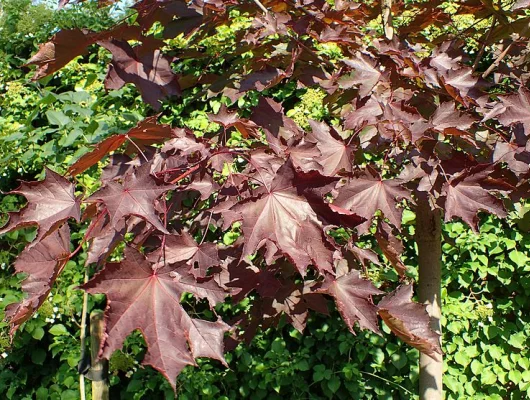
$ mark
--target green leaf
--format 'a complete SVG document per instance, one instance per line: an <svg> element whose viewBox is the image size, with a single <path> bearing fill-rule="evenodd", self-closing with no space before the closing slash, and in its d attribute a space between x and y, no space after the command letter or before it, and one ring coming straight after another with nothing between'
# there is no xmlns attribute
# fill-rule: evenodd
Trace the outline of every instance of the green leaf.
<svg viewBox="0 0 530 400"><path fill-rule="evenodd" d="M448 324L446 329L454 334L457 334L462 330L463 326L461 322L459 321L454 321Z"/></svg>
<svg viewBox="0 0 530 400"><path fill-rule="evenodd" d="M307 360L301 360L297 362L296 367L298 370L303 371L308 371L310 368L309 364Z"/></svg>
<svg viewBox="0 0 530 400"><path fill-rule="evenodd" d="M341 354L345 354L349 351L351 347L349 343L346 341L342 341L341 343L340 341L338 348L339 346L339 351Z"/></svg>
<svg viewBox="0 0 530 400"><path fill-rule="evenodd" d="M515 263L518 266L522 267L526 265L527 265L529 259L524 253L520 252L517 250L512 250L508 255L511 261Z"/></svg>
<svg viewBox="0 0 530 400"><path fill-rule="evenodd" d="M49 329L49 333L55 336L69 335L68 334L68 332L65 326L61 324L56 324Z"/></svg>
<svg viewBox="0 0 530 400"><path fill-rule="evenodd" d="M395 353L391 355L392 364L398 369L402 369L408 362L408 360L405 354L401 353Z"/></svg>
<svg viewBox="0 0 530 400"><path fill-rule="evenodd" d="M490 340L494 338L499 335L502 331L496 326L487 326L486 328L485 326L484 332L487 338Z"/></svg>
<svg viewBox="0 0 530 400"><path fill-rule="evenodd" d="M283 353L285 349L285 344L281 339L277 339L273 341L271 348L272 351L276 353Z"/></svg>
<svg viewBox="0 0 530 400"><path fill-rule="evenodd" d="M70 131L67 136L64 136L59 139L58 144L62 147L68 147L72 145L78 137L82 135L83 131L77 128Z"/></svg>
<svg viewBox="0 0 530 400"><path fill-rule="evenodd" d="M50 110L49 109L46 113L48 120L51 125L56 125L60 127L63 127L70 123L70 118L60 111Z"/></svg>
<svg viewBox="0 0 530 400"><path fill-rule="evenodd" d="M509 380L513 382L514 384L518 384L521 380L522 379L522 375L520 371L518 370L512 369L514 370L509 371L508 376Z"/></svg>
<svg viewBox="0 0 530 400"><path fill-rule="evenodd" d="M493 359L496 360L500 359L502 357L502 353L498 346L494 345L488 349L488 352Z"/></svg>
<svg viewBox="0 0 530 400"><path fill-rule="evenodd" d="M336 393L337 391L340 387L341 383L340 379L336 376L334 376L330 379L328 380L327 385L329 389L332 393Z"/></svg>
<svg viewBox="0 0 530 400"><path fill-rule="evenodd" d="M518 362L519 366L525 370L530 370L530 359L526 358L521 358Z"/></svg>
<svg viewBox="0 0 530 400"><path fill-rule="evenodd" d="M322 364L319 364L314 366L313 381L318 382L324 379L330 379L331 375L331 370L326 369L326 366Z"/></svg>
<svg viewBox="0 0 530 400"><path fill-rule="evenodd" d="M467 354L465 352L461 351L456 353L454 359L456 362L464 367L465 367L469 364L471 360Z"/></svg>
<svg viewBox="0 0 530 400"><path fill-rule="evenodd" d="M471 358L474 358L479 356L480 354L478 349L476 345L472 345L474 346L470 346L465 349L465 353Z"/></svg>
<svg viewBox="0 0 530 400"><path fill-rule="evenodd" d="M522 372L522 380L525 382L530 382L530 370L526 370Z"/></svg>
<svg viewBox="0 0 530 400"><path fill-rule="evenodd" d="M141 391L139 390L143 387L143 383L141 380L135 379L133 381L132 379L127 387L127 392L133 393L136 392Z"/></svg>
<svg viewBox="0 0 530 400"><path fill-rule="evenodd" d="M36 392L35 394L36 396L36 400L47 400L48 398L48 389L47 389L43 387L39 387Z"/></svg>
<svg viewBox="0 0 530 400"><path fill-rule="evenodd" d="M231 231L227 232L223 235L223 243L227 246L229 246L233 244L237 239L240 235L240 233Z"/></svg>
<svg viewBox="0 0 530 400"><path fill-rule="evenodd" d="M454 377L447 375L444 378L444 383L447 388L452 392L454 393L458 393L458 392L461 387L461 385Z"/></svg>
<svg viewBox="0 0 530 400"><path fill-rule="evenodd" d="M497 376L496 375L492 370L488 369L485 369L480 376L480 380L483 385L490 385L494 384L497 380Z"/></svg>
<svg viewBox="0 0 530 400"><path fill-rule="evenodd" d="M518 349L523 349L525 346L526 336L524 332L520 332L512 336L508 341L508 344Z"/></svg>
<svg viewBox="0 0 530 400"><path fill-rule="evenodd" d="M79 398L79 394L78 391L71 390L67 390L61 393L61 400L76 400Z"/></svg>
<svg viewBox="0 0 530 400"><path fill-rule="evenodd" d="M402 219L402 224L405 225L410 224L415 221L416 217L415 213L410 210L406 209L403 210Z"/></svg>
<svg viewBox="0 0 530 400"><path fill-rule="evenodd" d="M37 348L33 350L31 354L31 359L34 364L43 365L44 362L46 358L46 353L44 349L40 348Z"/></svg>
<svg viewBox="0 0 530 400"><path fill-rule="evenodd" d="M506 355L502 357L500 361L502 366L505 370L510 371L513 367L513 366L508 356L507 357Z"/></svg>
<svg viewBox="0 0 530 400"><path fill-rule="evenodd" d="M359 375L359 371L358 370L354 365L348 364L342 370L346 379L349 380L350 380L355 376Z"/></svg>
<svg viewBox="0 0 530 400"><path fill-rule="evenodd" d="M36 327L31 334L33 338L37 340L41 340L43 337L45 333L44 329L40 327Z"/></svg>
<svg viewBox="0 0 530 400"><path fill-rule="evenodd" d="M480 374L484 367L482 363L481 362L477 360L473 360L470 367L471 367L471 372L472 370L473 374L477 376L480 375Z"/></svg>

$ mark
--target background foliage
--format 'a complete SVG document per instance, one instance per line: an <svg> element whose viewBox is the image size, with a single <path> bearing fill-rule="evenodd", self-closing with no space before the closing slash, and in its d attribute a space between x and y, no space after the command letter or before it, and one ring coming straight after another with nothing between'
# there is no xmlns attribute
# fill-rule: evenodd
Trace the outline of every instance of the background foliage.
<svg viewBox="0 0 530 400"><path fill-rule="evenodd" d="M60 173L90 145L113 133L126 131L149 112L132 86L106 94L102 85L108 53L95 50L73 62L52 78L31 84L23 63L55 29L82 26L98 30L109 26L122 15L118 9L98 9L92 1L57 12L25 0L2 0L0 23L0 189L6 191L16 187L18 179L31 180L40 177L45 164ZM505 222L489 216L483 218L478 236L458 221L444 225L443 269L444 345L447 372L444 377L448 398L501 399L521 399L530 397L530 355L528 350L530 293L530 214L526 205L518 205ZM229 370L214 361L203 360L198 368L188 368L178 377L178 394L181 399L215 399L250 398L255 399L308 398L411 399L416 391L418 352L404 345L386 331L383 337L365 332L351 335L335 310L330 319L314 315L309 321L306 334L302 336L288 324L259 333L249 346L241 345L227 355ZM6 324L0 325L0 395L10 399L78 399L79 327L82 297L76 286L84 280L82 252L66 269L43 308L18 333L13 343L9 343ZM131 335L123 351L115 353L110 364L113 399L173 398L173 392L164 379L152 370L138 367L146 349L140 335ZM35 233L26 229L5 235L0 241L0 310L19 297L20 277L12 276L11 262ZM274 96L291 104L287 114L303 127L309 118L320 120L327 116L327 110L317 90L301 90L285 85L274 89ZM207 117L206 112L217 112L221 104L215 101L196 103L195 93L186 93L180 104L171 104L173 120L161 121L184 124L199 134L215 128ZM207 51L225 55L234 45L234 33L245 18L235 18L231 24L204 42ZM98 171L94 167L80 178L86 192L94 191L98 184ZM0 212L18 209L20 198L13 196L2 196ZM407 246L405 263L414 272L414 242L405 240ZM258 98L247 95L238 104L243 108L255 105ZM410 211L403 216L412 236L414 215ZM379 279L398 278L388 264ZM223 305L220 314L229 315L234 311ZM182 68L201 68L191 61ZM374 269L373 281L378 282L377 274ZM78 235L86 228L79 225ZM169 46L183 46L173 41ZM333 47L321 51L334 52ZM459 20L465 26L471 22Z"/></svg>

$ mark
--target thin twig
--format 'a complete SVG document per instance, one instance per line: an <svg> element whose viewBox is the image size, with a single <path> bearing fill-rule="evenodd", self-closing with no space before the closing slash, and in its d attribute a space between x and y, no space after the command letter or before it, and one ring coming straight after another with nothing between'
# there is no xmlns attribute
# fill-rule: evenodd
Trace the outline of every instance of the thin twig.
<svg viewBox="0 0 530 400"><path fill-rule="evenodd" d="M126 139L129 140L138 151L142 156L146 162L150 162L149 161L144 153L132 139L127 135L125 135Z"/></svg>
<svg viewBox="0 0 530 400"><path fill-rule="evenodd" d="M386 39L391 40L393 39L394 31L392 20L392 0L383 0L381 4L382 12L382 16L383 28Z"/></svg>
<svg viewBox="0 0 530 400"><path fill-rule="evenodd" d="M197 164L184 173L180 175L171 181L169 182L172 184L174 184L178 182L186 177L195 171L199 168L200 164Z"/></svg>
<svg viewBox="0 0 530 400"><path fill-rule="evenodd" d="M514 44L518 43L521 39L524 35L525 36L530 28L530 26L527 26L520 32L519 37L517 40L515 40L508 45L505 49L482 75L482 78L486 78L500 63L506 56Z"/></svg>
<svg viewBox="0 0 530 400"><path fill-rule="evenodd" d="M205 239L208 232L209 226L212 218L213 212L210 211L210 215L207 223L206 226L204 234L199 244L200 245L202 245Z"/></svg>
<svg viewBox="0 0 530 400"><path fill-rule="evenodd" d="M497 19L495 15L493 15L492 22L485 39L483 42L481 47L472 66L473 73L476 69L483 55L488 42L492 34L497 21Z"/></svg>
<svg viewBox="0 0 530 400"><path fill-rule="evenodd" d="M262 4L260 0L253 0L256 5L267 15L269 14L269 10Z"/></svg>
<svg viewBox="0 0 530 400"><path fill-rule="evenodd" d="M497 67L504 58L508 53L515 42L515 41L511 43L510 43L505 49L497 58L488 68L482 75L482 78L486 78L493 70L497 68Z"/></svg>
<svg viewBox="0 0 530 400"><path fill-rule="evenodd" d="M415 394L413 393L401 385L395 382L389 380L378 375L369 372L363 371L359 371L363 374L371 376L379 379L387 383L394 385L412 396Z"/></svg>
<svg viewBox="0 0 530 400"><path fill-rule="evenodd" d="M67 257L67 260L69 260L73 257L81 250L83 245L89 240L89 237L95 227L99 222L103 216L104 216L108 213L108 209L106 207L97 218L97 219L92 222L80 243L76 249ZM66 261L65 264L66 266Z"/></svg>

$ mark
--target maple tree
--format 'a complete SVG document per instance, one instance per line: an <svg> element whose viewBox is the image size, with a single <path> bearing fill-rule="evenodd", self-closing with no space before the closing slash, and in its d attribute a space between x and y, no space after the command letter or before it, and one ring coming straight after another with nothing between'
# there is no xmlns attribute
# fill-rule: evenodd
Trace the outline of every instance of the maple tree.
<svg viewBox="0 0 530 400"><path fill-rule="evenodd" d="M102 33L78 29L59 32L27 62L37 66L35 80L53 73L95 44L112 53L104 86L111 91L132 82L154 113L128 132L108 137L71 165L66 178L48 170L44 181L24 184L15 193L25 196L29 203L18 213L13 213L1 233L33 224L39 233L15 263L16 271L29 274L22 286L28 297L7 311L14 330L37 310L70 257L68 219L91 221L79 248L88 244L88 262L99 270L82 289L107 295L106 336L99 354L108 358L134 329L140 329L149 347L144 362L159 370L175 388L176 375L187 365L194 365L196 357L210 357L223 362L224 339L250 340L257 326L269 326L284 318L302 332L310 310L327 313L326 299L332 298L351 332L357 326L379 333L379 318L399 337L422 352L425 365L440 365L439 315L440 221L459 218L477 231L480 211L504 217L511 202L528 197L528 145L529 113L527 48L523 45L529 34L523 24L527 2L517 2L513 8L500 8L490 2L462 1L453 13L494 19L489 28L472 27L465 35L477 37L481 47L475 60L470 59L458 38L448 32L429 42L422 30L427 26L444 26L453 16L436 1L413 3L328 1L223 1L141 0L132 7L136 16ZM159 124L155 112L166 113L165 102L177 101L184 90L194 90L196 100L222 98L223 106L208 118L220 128L216 134L195 135L189 128ZM325 92L324 101L331 113L327 121L309 121L306 130L287 115L274 89L289 82L300 88L318 87ZM209 321L191 317L180 302L184 292L207 301L210 309L227 298L239 301L253 291L257 293L248 312L231 321ZM406 207L416 212L420 281L429 279L432 287L413 301L413 284L402 258L401 216ZM367 262L378 263L377 253L358 245L364 235L374 235L380 250L398 272L401 284L392 291L375 287L363 269ZM236 30L237 47L221 48L217 54L205 54L200 44L237 14L248 20ZM102 187L91 195L74 197L74 177L112 155L102 173ZM487 46L501 51L482 73L478 68ZM260 94L251 112L238 109L239 100ZM186 61L197 60L204 66L200 74L186 74ZM126 245L122 262L107 260L120 243ZM236 233L237 240L227 244L219 240L225 232ZM392 15L411 15L410 20L392 23ZM325 46L334 46L340 57L329 56ZM436 376L433 392L441 393L441 383ZM386 26L378 30L381 8ZM186 45L169 46L175 37ZM117 157L121 148L130 158ZM244 140L229 140L237 132ZM102 7L113 1L99 1Z"/></svg>

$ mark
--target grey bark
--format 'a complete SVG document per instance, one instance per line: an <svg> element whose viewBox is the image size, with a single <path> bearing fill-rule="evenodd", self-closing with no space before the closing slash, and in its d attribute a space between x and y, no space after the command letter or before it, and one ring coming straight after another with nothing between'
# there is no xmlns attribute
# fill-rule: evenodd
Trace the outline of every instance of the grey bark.
<svg viewBox="0 0 530 400"><path fill-rule="evenodd" d="M418 296L421 303L427 304L427 310L431 318L431 329L441 334L441 213L439 209L432 210L427 199L419 199L416 216L416 240L418 248L419 264L419 279ZM421 400L443 400L442 382L443 362L442 356L438 362L427 355L420 353L419 395Z"/></svg>

